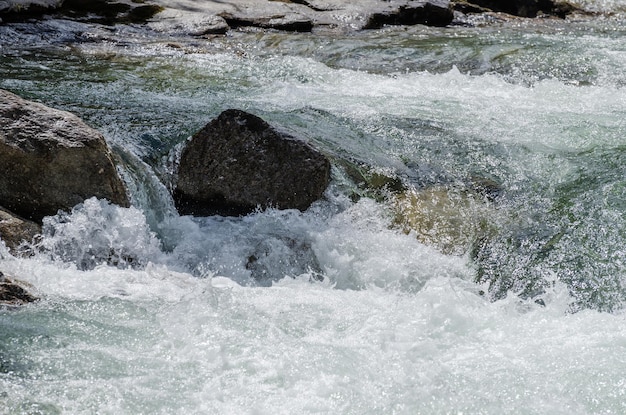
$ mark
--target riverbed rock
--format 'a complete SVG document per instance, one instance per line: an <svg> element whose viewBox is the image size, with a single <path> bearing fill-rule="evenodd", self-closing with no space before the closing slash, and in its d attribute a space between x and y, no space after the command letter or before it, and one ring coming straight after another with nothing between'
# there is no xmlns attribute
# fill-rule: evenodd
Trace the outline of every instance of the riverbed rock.
<svg viewBox="0 0 626 415"><path fill-rule="evenodd" d="M87 125L76 116L68 112L53 109L42 104L29 101L7 91L0 90L0 205L23 218L41 223L43 217L56 214L60 210L67 210L89 198L94 196L125 207L130 205L124 184L113 161L113 156L102 134Z"/></svg>
<svg viewBox="0 0 626 415"><path fill-rule="evenodd" d="M496 12L501 12L522 17L536 17L540 14L557 16L562 18L580 9L569 2L554 0L472 0L455 2L459 4L455 8L463 7L467 10L471 10L472 5L479 6L474 10L482 12L486 9Z"/></svg>
<svg viewBox="0 0 626 415"><path fill-rule="evenodd" d="M35 14L53 11L59 8L64 0L0 0L0 14L17 13Z"/></svg>
<svg viewBox="0 0 626 415"><path fill-rule="evenodd" d="M347 31L378 28L384 25L410 25L421 24L437 26L444 26L452 22L453 12L449 0L361 0L357 1L341 0L224 0L217 2L196 2L189 0L180 0L174 3L166 0L154 0L154 3L164 7L164 11L155 16L150 25L159 31L175 31L192 21L200 21L208 16L221 16L231 29L267 29L288 31L305 32L316 30L330 30Z"/></svg>
<svg viewBox="0 0 626 415"><path fill-rule="evenodd" d="M37 236L41 234L41 226L34 222L22 218L0 207L0 240L2 240L12 254L20 253L20 245L25 242L28 243L33 242Z"/></svg>
<svg viewBox="0 0 626 415"><path fill-rule="evenodd" d="M27 284L22 283L13 278L8 277L4 273L0 272L0 306L7 306L12 307L34 302L37 298L28 292L26 288Z"/></svg>
<svg viewBox="0 0 626 415"><path fill-rule="evenodd" d="M495 216L495 211L488 201L476 194L465 190L450 188L443 186L435 186L430 188L420 189L410 189L403 193L399 194L393 199L394 225L399 227L406 233L414 234L420 242L434 247L445 254L462 255L469 251L477 240L486 238L491 231L488 218Z"/></svg>
<svg viewBox="0 0 626 415"><path fill-rule="evenodd" d="M411 25L422 24L432 26L446 26L450 24L454 17L453 10L448 1L438 0L432 0L428 1L410 1L404 4L395 5L392 1L388 10L378 11L371 13L363 29L377 29L387 25Z"/></svg>
<svg viewBox="0 0 626 415"><path fill-rule="evenodd" d="M315 201L321 198L330 180L330 162L325 156L304 141L277 130L257 116L238 110L232 109L225 111L195 134L183 150L180 161L174 199L179 213L201 216L213 214L236 215L249 213L258 207L265 208L270 207L305 210Z"/></svg>
<svg viewBox="0 0 626 415"><path fill-rule="evenodd" d="M40 18L45 15L50 15L56 17L70 18L74 20L111 25L117 23L142 23L164 9L163 7L143 0L0 0L0 15L4 16L7 21L23 21L33 18Z"/></svg>

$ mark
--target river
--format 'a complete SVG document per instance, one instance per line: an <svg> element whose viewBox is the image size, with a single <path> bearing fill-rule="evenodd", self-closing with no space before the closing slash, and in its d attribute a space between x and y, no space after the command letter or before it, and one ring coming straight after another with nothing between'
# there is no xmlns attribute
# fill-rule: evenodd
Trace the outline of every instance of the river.
<svg viewBox="0 0 626 415"><path fill-rule="evenodd" d="M45 221L43 238L34 257L16 258L0 245L0 269L32 285L40 301L16 310L0 309L0 413L13 414L614 414L626 412L626 32L622 1L588 1L585 7L614 14L568 20L513 20L476 27L394 27L354 33L291 34L253 31L206 39L167 36L140 26L105 27L61 20L0 26L0 88L75 113L104 134L120 161L134 207L120 208L95 198ZM169 194L177 152L184 140L228 107L246 110L308 141L334 158L332 182L324 198L305 212L269 210L238 218L178 216ZM398 206L422 200L443 218L430 231L398 225ZM402 181L404 193L373 192L354 183L347 164ZM480 192L481 182L494 192Z"/></svg>

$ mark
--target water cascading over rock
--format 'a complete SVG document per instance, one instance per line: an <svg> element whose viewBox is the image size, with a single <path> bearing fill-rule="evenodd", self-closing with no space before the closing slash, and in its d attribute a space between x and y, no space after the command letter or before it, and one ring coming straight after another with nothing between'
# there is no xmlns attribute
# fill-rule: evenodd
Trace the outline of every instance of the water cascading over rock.
<svg viewBox="0 0 626 415"><path fill-rule="evenodd" d="M330 162L325 156L304 141L278 131L257 116L238 110L225 111L194 135L182 152L174 196L175 203L180 213L201 216L213 214L234 215L249 213L258 207L265 208L270 207L305 210L315 201L321 198L330 180Z"/></svg>

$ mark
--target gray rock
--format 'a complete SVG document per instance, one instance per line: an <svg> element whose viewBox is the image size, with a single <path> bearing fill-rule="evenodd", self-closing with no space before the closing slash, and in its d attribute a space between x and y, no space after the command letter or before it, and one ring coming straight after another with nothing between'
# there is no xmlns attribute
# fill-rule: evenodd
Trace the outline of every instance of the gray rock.
<svg viewBox="0 0 626 415"><path fill-rule="evenodd" d="M222 16L231 28L250 27L295 31L330 30L348 31L380 27L387 24L397 24L408 25L421 24L439 26L444 26L452 22L453 14L449 0L361 0L357 1L339 0L282 0L278 1L260 0L222 0L218 2L201 2L190 0L179 0L175 2L164 0L152 0L156 4L163 6L165 10L157 15L149 25L160 30L176 29L180 22L197 21L206 16Z"/></svg>
<svg viewBox="0 0 626 415"><path fill-rule="evenodd" d="M14 255L21 252L18 252L20 245L24 242L32 242L37 236L41 234L41 226L31 221L19 217L0 207L0 238Z"/></svg>
<svg viewBox="0 0 626 415"><path fill-rule="evenodd" d="M36 301L38 299L28 292L24 287L27 284L20 283L16 280L6 276L0 271L0 306L17 306Z"/></svg>
<svg viewBox="0 0 626 415"><path fill-rule="evenodd" d="M4 90L0 90L0 205L22 217L40 223L44 216L54 215L60 210L67 210L93 196L104 199L124 207L130 206L126 190L113 162L112 154L102 134L91 128L71 113L50 108L41 104L25 100Z"/></svg>
<svg viewBox="0 0 626 415"><path fill-rule="evenodd" d="M330 163L326 157L303 141L277 131L257 116L238 110L227 110L194 135L182 152L174 198L177 208L181 214L204 215L216 214L233 215L249 213L258 207L264 208L271 207L305 210L315 201L321 198L330 180Z"/></svg>
<svg viewBox="0 0 626 415"><path fill-rule="evenodd" d="M306 16L297 13L273 15L254 15L231 13L224 13L220 15L227 23L231 28L246 27L258 27L264 29L272 29L296 32L310 32L313 27L313 21Z"/></svg>

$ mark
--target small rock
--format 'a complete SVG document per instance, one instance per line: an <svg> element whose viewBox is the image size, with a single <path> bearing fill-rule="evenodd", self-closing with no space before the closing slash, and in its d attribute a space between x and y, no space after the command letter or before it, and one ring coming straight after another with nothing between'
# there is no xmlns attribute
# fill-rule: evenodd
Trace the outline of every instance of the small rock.
<svg viewBox="0 0 626 415"><path fill-rule="evenodd" d="M0 306L18 306L33 302L37 300L37 298L31 294L23 287L24 283L20 283L16 280L6 276L0 271Z"/></svg>

